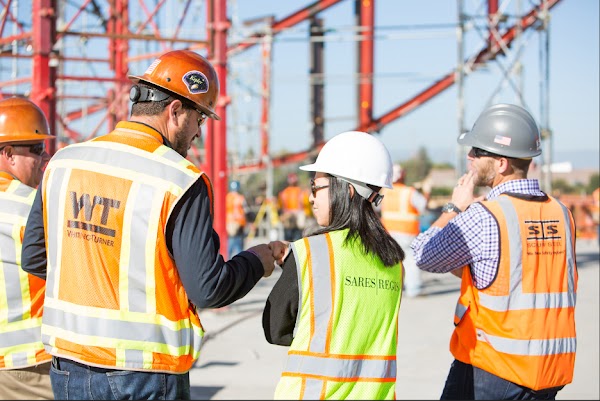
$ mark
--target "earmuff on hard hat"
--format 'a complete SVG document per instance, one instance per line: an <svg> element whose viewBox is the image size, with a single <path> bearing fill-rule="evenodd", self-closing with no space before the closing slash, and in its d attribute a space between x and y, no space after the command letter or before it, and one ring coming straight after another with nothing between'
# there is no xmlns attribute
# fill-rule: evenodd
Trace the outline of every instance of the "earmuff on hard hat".
<svg viewBox="0 0 600 401"><path fill-rule="evenodd" d="M145 94L141 91L137 92L142 86L137 89L131 88L130 97L138 95L140 100L144 95L151 96L159 96L158 93L164 92L189 101L202 112L211 118L219 120L219 116L214 111L219 93L219 82L216 72L211 64L203 57L193 51L185 50L177 50L168 52L156 59L141 76L129 75L130 79L135 83L144 82L157 90L151 89L149 93Z"/></svg>
<svg viewBox="0 0 600 401"><path fill-rule="evenodd" d="M41 109L34 103L28 99L17 97L11 97L0 101L0 144L5 143L13 143L42 141L48 139L55 139L55 136L51 135L47 119Z"/></svg>
<svg viewBox="0 0 600 401"><path fill-rule="evenodd" d="M379 204L383 196L378 193L381 188L392 188L392 162L390 154L384 144L372 135L364 132L356 131L348 131L335 136L324 145L316 159L315 163L309 165L301 166L300 169L307 171L323 172L341 179L353 185L359 195L375 205Z"/></svg>
<svg viewBox="0 0 600 401"><path fill-rule="evenodd" d="M142 86L136 84L131 87L129 96L132 103L143 102L160 101L165 100L170 97L170 95L155 89Z"/></svg>

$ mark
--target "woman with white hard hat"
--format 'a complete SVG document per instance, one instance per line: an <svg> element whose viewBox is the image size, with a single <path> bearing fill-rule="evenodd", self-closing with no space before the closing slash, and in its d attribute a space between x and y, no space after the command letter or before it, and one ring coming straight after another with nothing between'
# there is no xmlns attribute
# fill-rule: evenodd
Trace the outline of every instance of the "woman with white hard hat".
<svg viewBox="0 0 600 401"><path fill-rule="evenodd" d="M291 243L281 258L283 271L268 298L263 315L263 328L268 342L279 345L290 346L287 363L275 392L275 398L290 399L308 398L313 399L395 399L397 322L402 290L404 252L382 225L373 207L381 201L380 189L392 187L392 162L388 151L381 141L366 132L351 131L339 134L326 143L313 164L302 166L302 170L314 172L309 200L320 228L313 234ZM281 243L270 243L276 255L278 245L284 253Z"/></svg>

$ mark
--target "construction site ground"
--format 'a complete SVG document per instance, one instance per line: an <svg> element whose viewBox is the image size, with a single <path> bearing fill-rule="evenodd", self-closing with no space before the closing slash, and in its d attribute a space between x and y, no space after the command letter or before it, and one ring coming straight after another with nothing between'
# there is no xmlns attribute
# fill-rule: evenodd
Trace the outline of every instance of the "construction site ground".
<svg viewBox="0 0 600 401"><path fill-rule="evenodd" d="M273 399L274 390L286 361L287 347L272 345L266 342L262 328L262 312L267 297L280 272L278 267L271 277L261 280L247 296L225 308L214 310L201 310L200 315L206 334L200 358L190 373L192 388L192 399L204 400L247 399ZM437 274L423 273L425 295L417 298L403 298L399 316L399 341L397 355L397 399L439 399L452 359L448 346L453 327L453 315L460 284L457 278L449 274ZM577 240L577 260L579 275L579 282L576 311L577 348L574 381L558 393L557 399L600 399L599 382L600 372L599 337L599 276L600 264L598 240ZM253 242L261 242L260 237Z"/></svg>

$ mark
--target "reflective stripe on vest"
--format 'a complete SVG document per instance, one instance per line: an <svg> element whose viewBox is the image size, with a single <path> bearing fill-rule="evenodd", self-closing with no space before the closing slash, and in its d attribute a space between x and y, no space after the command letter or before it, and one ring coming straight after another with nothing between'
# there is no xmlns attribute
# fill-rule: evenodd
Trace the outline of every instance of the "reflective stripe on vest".
<svg viewBox="0 0 600 401"><path fill-rule="evenodd" d="M300 302L301 307L294 331L294 339L288 353L288 360L276 392L276 398L293 399L297 398L310 399L335 398L343 393L349 398L377 399L394 397L396 374L397 317L402 286L400 264L386 269L378 258L362 255L360 242L351 246L343 242L349 230L342 230L320 235L307 237L291 244L298 271ZM389 311L370 324L354 322L354 302L360 305L367 294L372 294L373 307ZM345 308L337 304L343 298ZM346 337L352 337L354 341L345 341Z"/></svg>
<svg viewBox="0 0 600 401"><path fill-rule="evenodd" d="M417 210L411 203L411 199L415 189L403 184L394 184L392 189L385 189L383 193L384 197L381 206L381 219L384 226L387 230L397 232L414 235L419 234L419 214Z"/></svg>
<svg viewBox="0 0 600 401"><path fill-rule="evenodd" d="M574 249L574 237L573 220L567 208L552 198L545 201L524 200L503 194L495 200L481 203L498 221L500 233L500 254L498 270L495 278L488 288L480 290L473 286L469 267L464 269L460 297L455 310L455 329L451 342L451 351L457 359L473 365L512 382L536 390L551 388L567 384L572 380L576 343L574 314L577 276Z"/></svg>
<svg viewBox="0 0 600 401"><path fill-rule="evenodd" d="M190 304L183 290L165 294L157 294L158 278L171 277L168 282L180 279L164 243L157 243L157 235L162 236L171 211L181 197L202 175L191 163L166 146L160 146L152 153L123 144L106 141L91 141L67 147L56 153L48 166L44 183L44 212L47 223L48 263L47 294L42 329L43 340L53 355L61 356L98 366L114 366L138 370L181 372L189 370L199 354L203 332L194 307ZM106 270L106 277L100 277L102 289L116 292L113 296L108 296L103 305L86 305L85 294L73 295L73 290L61 287L63 269L68 268L72 273L75 262L62 254L78 248L92 255L95 270ZM81 173L98 184L96 191L82 182ZM78 193L71 188L72 184L83 190L93 193ZM123 187L128 191L121 194L109 191ZM65 213L48 213L47 209L65 211ZM113 259L118 266L105 264ZM180 316L173 320L165 315ZM118 255L110 255L118 249ZM103 195L115 193L113 197Z"/></svg>
<svg viewBox="0 0 600 401"><path fill-rule="evenodd" d="M26 223L36 191L32 188L12 178L5 190L0 190L0 349L0 370L23 368L36 365L50 360L51 356L45 352L41 339L41 306L44 295L44 281L27 273L20 268L22 243L21 232Z"/></svg>

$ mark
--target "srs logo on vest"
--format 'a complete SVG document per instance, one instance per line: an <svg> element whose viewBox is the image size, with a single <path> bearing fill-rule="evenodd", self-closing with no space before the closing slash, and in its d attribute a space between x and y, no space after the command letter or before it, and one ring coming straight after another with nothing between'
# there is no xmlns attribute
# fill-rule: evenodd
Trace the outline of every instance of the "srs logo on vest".
<svg viewBox="0 0 600 401"><path fill-rule="evenodd" d="M562 240L562 236L559 235L559 220L524 220L527 230L527 254L529 255L538 254L559 254L563 253Z"/></svg>
<svg viewBox="0 0 600 401"><path fill-rule="evenodd" d="M67 227L87 231L92 233L67 230L68 237L77 238L95 242L103 245L114 246L113 240L103 238L95 234L95 233L110 237L115 237L116 231L106 226L111 208L119 209L121 202L118 200L96 196L92 198L90 194L82 194L78 199L77 192L69 192L74 220L67 220ZM97 205L101 207L100 221L101 225L97 225L91 223L94 210ZM78 219L83 209L82 220Z"/></svg>
<svg viewBox="0 0 600 401"><path fill-rule="evenodd" d="M559 240L563 238L559 235L557 235L559 232L558 228L559 220L526 220L523 222L527 225L528 235L527 240Z"/></svg>

